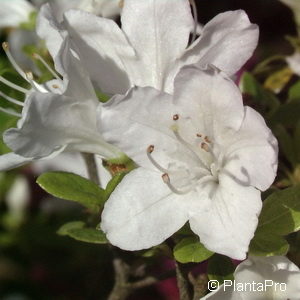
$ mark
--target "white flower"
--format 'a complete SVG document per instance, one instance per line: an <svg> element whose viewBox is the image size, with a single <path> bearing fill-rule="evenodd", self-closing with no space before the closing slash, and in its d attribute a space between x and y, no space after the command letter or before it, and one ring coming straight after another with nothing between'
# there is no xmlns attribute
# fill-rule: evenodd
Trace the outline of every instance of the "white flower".
<svg viewBox="0 0 300 300"><path fill-rule="evenodd" d="M7 96L1 92L1 96L14 103L23 107L22 111L22 115L11 111L0 108L4 112L15 115L22 118L18 121L18 128L8 129L4 134L4 141L13 152L0 156L0 169L3 170L13 168L28 162L39 159L49 159L54 157L63 151L74 152L86 152L98 154L103 157L112 157L120 155L120 151L113 146L106 143L103 139L97 127L97 116L96 112L99 102L96 96L92 85L87 74L81 66L80 62L70 50L67 39L66 39L60 53L63 63L63 80L52 70L53 75L57 78L43 85L37 84L33 79L31 73L24 73L14 60L9 50L8 45L4 44L4 48L9 59L21 76L32 85L32 89L28 90L11 83L1 76L0 79L3 83L25 94L26 98L24 103ZM39 59L51 70L49 66L38 56Z"/></svg>
<svg viewBox="0 0 300 300"><path fill-rule="evenodd" d="M108 94L125 94L128 89L133 86L149 86L172 93L174 78L182 66L196 63L199 67L212 64L230 75L236 72L251 56L257 44L258 34L258 27L250 23L248 18L244 11L232 11L220 14L204 26L201 36L192 45L187 48L190 34L194 28L194 23L191 12L189 0L162 0L158 1L152 0L143 1L137 0L125 0L121 16L122 30L115 22L81 11L71 10L65 13L65 25L72 39L78 48L80 57L86 66L92 79L102 91Z"/></svg>
<svg viewBox="0 0 300 300"><path fill-rule="evenodd" d="M234 282L228 282L224 285L220 286L218 290L200 299L205 300L262 300L284 300L282 299L296 300L300 300L300 271L297 266L285 257L281 256L275 256L271 257L250 257L239 265L234 274Z"/></svg>
<svg viewBox="0 0 300 300"><path fill-rule="evenodd" d="M35 7L28 1L24 0L1 0L0 11L0 28L9 27L18 27L21 23L26 22L28 21L29 17L30 14L35 11Z"/></svg>
<svg viewBox="0 0 300 300"><path fill-rule="evenodd" d="M274 180L277 166L277 142L259 114L249 107L243 107L241 93L234 83L223 74L212 68L203 71L192 67L186 67L176 76L174 96L149 88L134 88L126 97L116 96L101 110L99 118L103 134L106 140L117 145L141 167L128 174L115 190L106 204L102 216L102 228L112 244L127 250L139 250L159 244L178 230L188 221L192 230L199 236L202 243L210 250L238 259L244 259L255 230L262 203L259 190L266 190Z"/></svg>

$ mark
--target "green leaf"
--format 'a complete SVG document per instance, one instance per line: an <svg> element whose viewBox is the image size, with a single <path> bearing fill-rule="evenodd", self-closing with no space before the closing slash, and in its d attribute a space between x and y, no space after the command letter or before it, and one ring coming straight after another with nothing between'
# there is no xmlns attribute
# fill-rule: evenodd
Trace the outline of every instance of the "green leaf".
<svg viewBox="0 0 300 300"><path fill-rule="evenodd" d="M292 166L296 166L297 164L297 155L293 139L287 131L282 125L279 124L275 127L274 132L275 134L278 139L281 151L282 151L287 159L291 164Z"/></svg>
<svg viewBox="0 0 300 300"><path fill-rule="evenodd" d="M273 255L282 255L286 253L288 249L288 245L283 237L300 229L300 186L295 186L284 190L275 192L264 201L262 211L259 218L258 226L253 239L251 242L249 251L251 254L268 256Z"/></svg>
<svg viewBox="0 0 300 300"><path fill-rule="evenodd" d="M224 280L233 280L233 275L235 268L230 258L227 257L222 255L216 254L209 259L208 264L208 276L209 280L218 280L221 286L222 283L223 285Z"/></svg>
<svg viewBox="0 0 300 300"><path fill-rule="evenodd" d="M248 96L252 106L255 106L256 109L263 113L266 112L271 115L276 111L280 104L280 103L276 96L267 90L263 88L260 84L254 77L254 76L247 72L244 72L240 82L240 86L241 90L245 96Z"/></svg>
<svg viewBox="0 0 300 300"><path fill-rule="evenodd" d="M294 134L294 147L296 154L296 159L299 164L300 162L300 119L297 123Z"/></svg>
<svg viewBox="0 0 300 300"><path fill-rule="evenodd" d="M293 101L282 105L280 106L270 119L271 126L273 126L279 123L286 126L290 127L294 127L296 123L299 119L300 113L300 102Z"/></svg>
<svg viewBox="0 0 300 300"><path fill-rule="evenodd" d="M291 101L300 101L300 80L295 83L295 84L291 86L288 92L288 100Z"/></svg>
<svg viewBox="0 0 300 300"><path fill-rule="evenodd" d="M174 250L174 256L177 261L181 263L197 262L198 263L206 260L214 254L214 253L206 249L203 244L200 243L198 238L196 237L190 237L182 239L175 247Z"/></svg>
<svg viewBox="0 0 300 300"><path fill-rule="evenodd" d="M64 236L68 236L74 239L79 241L97 244L104 244L108 242L104 233L100 230L98 230L94 228L87 228L85 227L85 223L81 221L75 221L64 224L57 232L58 234Z"/></svg>
<svg viewBox="0 0 300 300"><path fill-rule="evenodd" d="M62 172L49 172L43 174L37 179L37 183L45 190L52 195L62 199L78 202L89 209L94 212L98 212L103 205L105 201L105 195L104 190L100 188L97 184L78 175L72 173Z"/></svg>

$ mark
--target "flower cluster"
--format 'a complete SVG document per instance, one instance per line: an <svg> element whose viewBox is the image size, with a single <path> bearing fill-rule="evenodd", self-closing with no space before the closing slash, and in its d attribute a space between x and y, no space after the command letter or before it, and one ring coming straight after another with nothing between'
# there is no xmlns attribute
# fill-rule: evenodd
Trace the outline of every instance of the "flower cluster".
<svg viewBox="0 0 300 300"><path fill-rule="evenodd" d="M137 168L128 174L113 192L106 203L102 214L101 227L111 244L126 250L139 250L158 245L170 237L188 222L190 227L207 249L237 259L245 259L250 241L254 235L262 205L261 192L269 188L275 177L277 169L277 142L261 115L250 107L243 105L242 95L232 78L252 55L258 40L258 27L250 22L244 11L238 10L219 14L204 26L199 34L188 0L126 0L121 3L114 1L51 1L42 6L37 17L37 38L44 39L54 63L55 70L38 54L33 55L52 73L54 79L41 84L35 81L32 72L25 72L6 43L3 47L11 63L30 87L25 88L0 77L1 82L25 95L25 101L21 102L6 95L6 99L22 107L22 113L1 109L20 118L16 127L4 132L4 141L13 152L0 156L0 166L2 170L16 167L31 161L53 158L62 152L86 152L99 155L103 158L113 158L125 154L135 161ZM114 16L122 7L121 26L107 16ZM105 93L111 97L105 104L98 101L98 92ZM20 1L30 12L36 9L25 1ZM24 15L20 14L15 22L23 22Z"/></svg>

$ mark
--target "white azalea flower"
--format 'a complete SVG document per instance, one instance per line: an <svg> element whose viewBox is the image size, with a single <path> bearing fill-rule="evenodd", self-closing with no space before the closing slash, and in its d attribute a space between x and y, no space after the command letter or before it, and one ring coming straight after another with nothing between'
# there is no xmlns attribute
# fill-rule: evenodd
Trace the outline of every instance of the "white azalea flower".
<svg viewBox="0 0 300 300"><path fill-rule="evenodd" d="M238 259L244 259L251 239L257 226L257 220L262 204L259 190L266 190L274 180L277 166L277 142L261 116L249 107L243 107L241 92L224 74L211 67L204 71L191 67L186 67L176 76L174 96L149 88L134 88L126 97L117 96L105 105L100 113L99 120L106 140L117 145L140 166L125 177L115 190L106 204L102 216L102 228L112 244L127 250L138 250L158 245L178 230L188 221L192 230L199 236L202 243L210 250Z"/></svg>
<svg viewBox="0 0 300 300"><path fill-rule="evenodd" d="M238 266L234 274L234 282L227 282L214 292L201 299L204 300L261 300L284 300L282 299L296 300L300 299L300 271L298 267L288 259L282 256L275 256L271 257L250 257Z"/></svg>
<svg viewBox="0 0 300 300"><path fill-rule="evenodd" d="M149 86L172 93L174 78L182 66L196 63L199 67L209 64L213 64L230 75L239 70L252 54L257 44L258 36L258 29L256 25L251 24L245 12L241 10L228 12L220 14L203 27L201 36L188 47L189 37L195 27L188 0L162 0L158 1L152 0L143 1L137 0L125 0L121 16L122 29L112 20L101 18L82 11L72 10L65 13L65 24L72 39L79 49L80 57L87 67L92 79L102 91L108 94L125 94L128 89L133 86Z"/></svg>
<svg viewBox="0 0 300 300"><path fill-rule="evenodd" d="M38 159L47 159L52 158L64 151L73 152L86 152L98 154L104 157L113 157L121 154L114 146L105 143L97 127L97 117L96 112L99 102L96 96L92 85L87 74L81 66L79 61L70 51L68 44L68 40L65 40L61 55L63 58L64 78L63 80L52 70L53 75L58 78L43 85L37 84L33 79L31 73L24 73L14 60L9 50L8 46L4 43L4 48L8 57L21 76L31 84L32 89L28 90L11 83L1 76L0 79L3 83L25 94L26 98L24 103L14 99L2 93L0 94L7 100L23 107L21 114L0 108L4 112L15 115L22 118L18 121L18 128L9 129L4 134L4 141L14 152L0 156L0 170L14 168L28 162ZM43 61L41 57L38 58L51 70L49 66Z"/></svg>

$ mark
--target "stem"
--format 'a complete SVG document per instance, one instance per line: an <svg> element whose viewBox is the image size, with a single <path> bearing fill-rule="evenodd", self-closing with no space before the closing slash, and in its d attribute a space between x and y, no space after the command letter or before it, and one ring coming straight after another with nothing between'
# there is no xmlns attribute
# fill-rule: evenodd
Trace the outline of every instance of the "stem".
<svg viewBox="0 0 300 300"><path fill-rule="evenodd" d="M98 185L100 185L100 179L98 175L98 171L94 154L86 153L82 153L82 155L87 167L88 176L90 179L91 180Z"/></svg>
<svg viewBox="0 0 300 300"><path fill-rule="evenodd" d="M189 273L188 276L190 282L192 283L194 292L193 299L194 300L198 300L202 297L204 297L207 291L207 287L208 279L206 274L201 274L196 277L193 276L192 273Z"/></svg>
<svg viewBox="0 0 300 300"><path fill-rule="evenodd" d="M191 297L189 289L189 284L185 277L182 268L181 270L181 265L177 262L175 261L176 272L177 284L179 291L180 296L180 300L191 300Z"/></svg>

